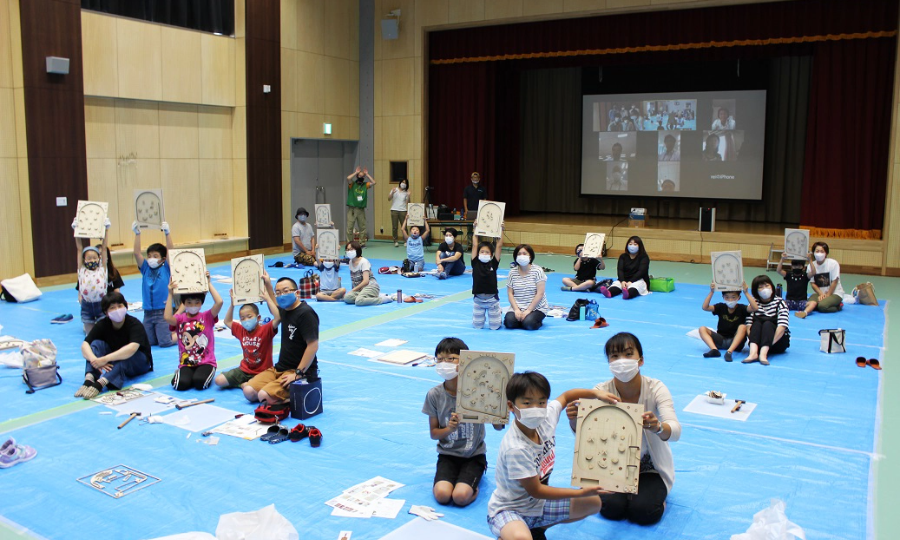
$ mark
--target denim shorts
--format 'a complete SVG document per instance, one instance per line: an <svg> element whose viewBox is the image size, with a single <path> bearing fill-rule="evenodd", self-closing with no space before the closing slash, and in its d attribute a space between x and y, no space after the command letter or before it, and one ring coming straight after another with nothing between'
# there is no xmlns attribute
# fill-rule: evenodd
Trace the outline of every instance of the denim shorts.
<svg viewBox="0 0 900 540"><path fill-rule="evenodd" d="M97 322L105 316L102 311L100 301L96 302L90 302L83 300L81 302L81 321L84 323L93 324Z"/></svg>

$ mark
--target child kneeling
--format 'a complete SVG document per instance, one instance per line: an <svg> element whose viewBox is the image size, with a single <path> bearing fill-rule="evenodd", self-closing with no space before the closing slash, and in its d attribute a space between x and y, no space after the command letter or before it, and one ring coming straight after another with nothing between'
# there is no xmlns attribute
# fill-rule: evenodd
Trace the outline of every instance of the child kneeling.
<svg viewBox="0 0 900 540"><path fill-rule="evenodd" d="M709 312L718 317L717 332L703 325L699 329L700 338L706 343L710 350L702 355L707 358L720 357L720 349L725 350L725 362L731 362L733 352L743 350L744 344L747 338L747 328L745 324L748 313L756 311L757 305L752 295L747 294L749 306L738 303L741 297L741 291L722 291L724 303L709 304L716 289L715 284L711 284L710 291L703 302L702 309ZM747 284L743 281L742 286L743 291L747 293Z"/></svg>
<svg viewBox="0 0 900 540"><path fill-rule="evenodd" d="M223 301L213 285L207 270L206 277L209 291L214 301L212 309L201 312L202 306L205 300L205 293L182 294L184 313L173 314L173 296L176 285L174 281L170 282L168 295L164 311L164 319L177 334L179 350L179 365L171 382L172 386L175 390L182 391L191 389L202 390L208 388L213 381L216 368L214 325L218 320L218 314L223 305Z"/></svg>
<svg viewBox="0 0 900 540"><path fill-rule="evenodd" d="M617 400L612 394L599 390L576 389L567 391L555 400L549 400L550 384L543 375L534 372L514 373L506 387L507 403L515 418L501 443L496 464L496 488L488 504L488 523L492 532L503 540L533 539L530 529L549 527L556 524L578 521L601 510L600 494L607 493L598 487L577 489L552 487L541 483L551 474L555 459L555 430L561 414L569 403L583 398L599 398L614 404Z"/></svg>
<svg viewBox="0 0 900 540"><path fill-rule="evenodd" d="M233 318L234 300L234 291L230 290L230 304L224 322L241 344L243 356L239 366L223 373L217 375L214 381L217 386L227 388L241 388L255 376L265 371L273 366L272 355L272 348L273 340L280 322L280 313L274 299L268 294L267 289L271 287L268 274L264 272L263 280L266 285L262 292L262 296L273 316L271 321L261 325L259 309L256 305L250 303L242 305L239 311L240 322L234 322Z"/></svg>
<svg viewBox="0 0 900 540"><path fill-rule="evenodd" d="M487 318L490 330L498 330L502 324L502 311L500 305L497 281L497 272L502 252L502 235L497 239L496 246L488 241L479 241L479 237L475 234L472 241L473 246L471 256L473 285L472 289L473 299L473 328L482 329ZM477 219L472 226L477 228Z"/></svg>

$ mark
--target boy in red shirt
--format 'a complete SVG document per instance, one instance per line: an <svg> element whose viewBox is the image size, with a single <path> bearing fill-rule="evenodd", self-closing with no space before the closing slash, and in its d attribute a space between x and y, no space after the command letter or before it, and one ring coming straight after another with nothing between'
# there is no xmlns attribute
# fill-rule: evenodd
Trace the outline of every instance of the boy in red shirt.
<svg viewBox="0 0 900 540"><path fill-rule="evenodd" d="M234 299L234 291L230 291L231 302L224 320L224 324L231 329L232 335L240 341L243 353L243 357L239 366L216 376L215 382L218 386L226 388L240 388L257 374L273 367L272 352L273 338L277 332L280 316L277 305L267 291L269 284L269 277L265 272L262 279L266 284L261 294L272 314L272 321L260 325L260 316L258 307L254 304L245 304L240 307L239 314L240 321L235 323L233 319Z"/></svg>

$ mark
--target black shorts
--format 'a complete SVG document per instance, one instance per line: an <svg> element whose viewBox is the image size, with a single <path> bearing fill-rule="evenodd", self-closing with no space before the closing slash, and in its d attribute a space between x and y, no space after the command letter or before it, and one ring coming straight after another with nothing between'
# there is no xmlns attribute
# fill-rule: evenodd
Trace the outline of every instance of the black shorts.
<svg viewBox="0 0 900 540"><path fill-rule="evenodd" d="M481 454L467 458L439 454L437 462L434 484L443 481L449 482L454 485L461 483L467 484L476 490L487 468L486 454Z"/></svg>
<svg viewBox="0 0 900 540"><path fill-rule="evenodd" d="M734 337L724 337L716 332L710 332L710 335L716 345L717 349L726 350L730 348L733 342ZM745 337L740 346L735 349L736 353L742 351L746 342L746 338Z"/></svg>

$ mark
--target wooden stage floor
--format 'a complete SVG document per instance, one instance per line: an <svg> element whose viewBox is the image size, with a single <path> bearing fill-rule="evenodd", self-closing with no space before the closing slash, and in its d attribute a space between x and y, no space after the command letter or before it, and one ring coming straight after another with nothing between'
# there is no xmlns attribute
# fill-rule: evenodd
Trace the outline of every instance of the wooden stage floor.
<svg viewBox="0 0 900 540"><path fill-rule="evenodd" d="M618 216L552 213L526 213L516 216L506 217L505 221L508 228L515 224L515 228L520 228L525 224L533 224L543 226L559 225L609 228L618 224L618 227L627 226L627 216ZM755 223L728 221L716 221L715 232L745 234L782 235L785 228L796 228L797 224L761 223ZM699 231L699 219L655 218L651 217L646 227L648 229L679 231Z"/></svg>

